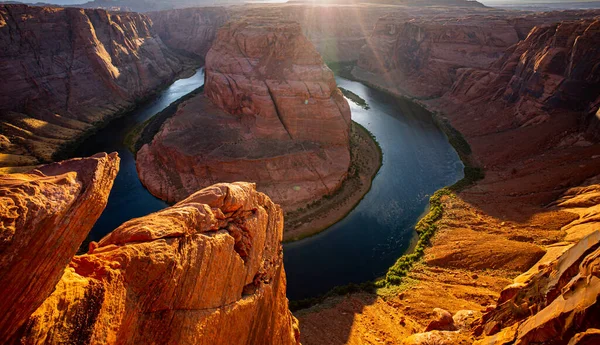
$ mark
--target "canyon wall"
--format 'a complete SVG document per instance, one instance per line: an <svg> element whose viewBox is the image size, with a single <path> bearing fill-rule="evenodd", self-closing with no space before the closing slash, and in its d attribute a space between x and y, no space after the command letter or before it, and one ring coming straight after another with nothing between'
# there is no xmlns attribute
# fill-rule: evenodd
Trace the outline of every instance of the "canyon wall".
<svg viewBox="0 0 600 345"><path fill-rule="evenodd" d="M223 7L207 7L203 8L182 9L154 12L149 12L148 15L152 21L154 30L168 47L178 52L184 52L191 55L195 58L204 59L213 42L220 27L226 23L230 18L230 14L227 8Z"/></svg>
<svg viewBox="0 0 600 345"><path fill-rule="evenodd" d="M241 180L256 182L259 190L266 193L288 210L303 206L335 191L346 177L350 162L349 147L350 111L348 104L337 87L332 71L326 66L312 44L304 37L299 24L278 20L261 19L234 21L223 27L207 56L205 93L181 104L175 116L166 121L152 142L142 147L137 156L137 167L142 182L154 195L169 201L181 200L194 191L219 181L231 182Z"/></svg>
<svg viewBox="0 0 600 345"><path fill-rule="evenodd" d="M125 223L98 242L91 243L87 254L74 256L104 208L120 161L114 153L50 164L26 174L0 175L0 291L3 295L0 322L0 343L5 344L150 344L299 344L297 322L288 309L282 247L283 217L281 208L249 183L219 184L202 190L170 208Z"/></svg>
<svg viewBox="0 0 600 345"><path fill-rule="evenodd" d="M110 155L99 154L90 158L76 159L44 166L27 174L0 175L0 293L3 297L0 301L0 306L3 312L0 316L0 343L5 344L52 292L59 281L64 269L77 251L106 205L111 188L119 168L119 158L115 153Z"/></svg>
<svg viewBox="0 0 600 345"><path fill-rule="evenodd" d="M275 5L259 4L247 4L242 6L190 8L152 12L147 13L154 23L154 28L166 45L179 52L184 52L196 57L204 58L216 36L218 29L229 19L239 20L245 17L271 18L289 21L295 21L301 24L303 33L314 45L325 61L330 62L346 62L358 60L360 50L378 19L391 10L397 10L399 6L387 5L371 5L362 3L349 6L312 4L279 4Z"/></svg>
<svg viewBox="0 0 600 345"><path fill-rule="evenodd" d="M570 11L545 14L526 15L495 10L474 10L467 12L450 11L441 15L431 11L419 13L398 13L385 16L378 21L366 44L362 49L359 60L353 74L357 78L407 96L426 99L439 97L448 92L458 77L458 70L465 67L478 68L486 68L503 55L504 51L524 38L534 26L554 23L561 20L576 19L587 17L592 18L600 13L596 11Z"/></svg>
<svg viewBox="0 0 600 345"><path fill-rule="evenodd" d="M3 82L0 86L0 124L2 128L0 166L30 166L53 160L53 156L67 143L79 137L100 123L135 106L140 101L148 97L176 77L186 66L187 61L171 52L153 31L150 19L145 15L134 13L112 13L102 10L87 10L72 8L31 7L24 5L1 5L0 10L0 78Z"/></svg>
<svg viewBox="0 0 600 345"><path fill-rule="evenodd" d="M470 164L483 168L484 178L462 190L440 198L441 219L435 223L436 232L421 261L408 271L400 286L388 288L377 295L362 293L327 300L324 307L298 312L304 344L340 343L361 344L377 344L386 341L408 345L437 343L444 344L475 343L479 345L520 344L594 344L598 338L598 305L600 290L598 270L598 233L600 209L597 202L600 147L597 138L598 89L600 82L597 75L599 29L594 13L581 13L577 19L535 26L523 39L510 47L489 65L456 69L455 81L445 89L442 97L420 101L442 122L447 122L459 130L470 145L457 146ZM559 17L565 13L540 16L542 21ZM390 91L398 93L398 88L390 87Z"/></svg>

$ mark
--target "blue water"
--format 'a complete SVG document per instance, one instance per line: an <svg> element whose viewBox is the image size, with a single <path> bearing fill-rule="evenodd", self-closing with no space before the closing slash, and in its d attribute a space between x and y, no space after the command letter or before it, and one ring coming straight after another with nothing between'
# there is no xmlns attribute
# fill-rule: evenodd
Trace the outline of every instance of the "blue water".
<svg viewBox="0 0 600 345"><path fill-rule="evenodd" d="M347 217L316 236L284 245L284 259L288 282L287 296L292 300L312 297L325 293L336 286L367 281L379 277L407 250L414 235L414 225L427 206L429 197L438 189L454 183L463 177L463 165L454 149L450 145L445 135L436 127L428 113L416 111L409 103L399 101L388 95L359 83L338 77L337 85L352 91L367 101L371 109L366 110L350 102L353 120L361 124L374 134L383 151L383 164L373 183L372 188L362 201Z"/></svg>
<svg viewBox="0 0 600 345"><path fill-rule="evenodd" d="M413 226L427 205L428 199L433 192L462 178L463 167L457 155L442 132L436 127L427 113L416 112L406 103L399 102L394 98L356 82L341 78L336 78L339 85L354 92L366 100L371 108L367 111L350 102L353 120L363 125L375 135L383 150L383 164L373 183L372 189L358 206L344 219L319 235L284 246L284 258L288 281L288 298L293 299L312 297L326 292L337 285L367 281L382 275L393 262L406 251L414 235ZM194 76L177 81L158 95L153 101L142 106L132 113L114 121L84 142L75 153L79 156L88 156L100 152L118 152L121 159L120 171L116 179L105 210L88 237L88 241L97 241L126 221L163 209L168 205L150 194L142 185L137 175L134 157L125 145L124 140L129 131L182 97L204 84L204 73L200 68Z"/></svg>
<svg viewBox="0 0 600 345"><path fill-rule="evenodd" d="M125 137L136 125L145 121L166 108L172 103L196 89L204 84L204 69L199 69L192 77L178 80L162 92L153 100L139 107L132 113L113 121L107 126L83 142L76 152L76 156L85 157L101 152L118 152L121 159L120 170L115 180L106 208L88 236L88 241L97 241L126 221L134 218L141 217L165 208L167 204L151 195L143 186L138 177L135 164L135 158L124 143Z"/></svg>

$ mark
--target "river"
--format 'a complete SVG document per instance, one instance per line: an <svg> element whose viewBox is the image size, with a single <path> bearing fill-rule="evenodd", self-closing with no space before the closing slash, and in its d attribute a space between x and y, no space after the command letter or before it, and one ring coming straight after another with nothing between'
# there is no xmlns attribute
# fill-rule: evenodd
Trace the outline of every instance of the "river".
<svg viewBox="0 0 600 345"><path fill-rule="evenodd" d="M429 196L439 188L453 183L463 177L463 164L443 133L435 125L428 113L420 112L388 95L359 83L337 77L338 85L352 91L366 100L370 107L368 111L351 102L352 118L373 133L382 148L383 164L373 183L372 189L355 209L344 219L318 235L284 246L284 259L288 282L288 296L291 300L312 297L324 293L336 286L366 281L382 275L391 264L408 249L415 235L413 226L426 207ZM82 143L76 152L76 156L88 156L100 152L118 152L121 158L121 166L105 210L88 237L88 241L97 241L124 222L166 208L167 204L151 195L142 185L137 175L134 157L123 141L130 130L162 110L175 101L203 85L204 79L203 69L199 69L194 76L177 81L163 91L153 100L141 106L129 115L115 120Z"/></svg>

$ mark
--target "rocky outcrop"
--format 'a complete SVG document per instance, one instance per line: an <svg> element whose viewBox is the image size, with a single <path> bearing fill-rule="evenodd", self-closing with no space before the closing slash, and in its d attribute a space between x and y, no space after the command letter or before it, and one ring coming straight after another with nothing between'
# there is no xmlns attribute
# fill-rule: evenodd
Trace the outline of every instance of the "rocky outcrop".
<svg viewBox="0 0 600 345"><path fill-rule="evenodd" d="M217 184L200 191L172 207L145 217L128 221L97 243L93 242L87 254L74 257L65 270L54 291L32 315L13 340L17 343L38 344L146 344L151 343L176 344L298 344L298 334L294 319L287 307L285 274L283 269L282 250L283 219L281 209L265 195L257 192L253 183Z"/></svg>
<svg viewBox="0 0 600 345"><path fill-rule="evenodd" d="M0 317L0 343L5 344L52 292L67 265L104 209L114 180L118 171L119 161L117 153L110 154L101 154L88 158L71 160L44 166L27 174L0 175L0 295L0 307L3 311Z"/></svg>
<svg viewBox="0 0 600 345"><path fill-rule="evenodd" d="M476 344L525 344L536 343L553 344L580 343L593 334L600 326L600 321L597 317L600 310L599 300L600 290L600 232L595 232L573 245L567 245L563 253L553 260L546 259L534 266L531 270L516 278L514 283L505 288L501 294L496 308L483 316L476 332L488 335Z"/></svg>
<svg viewBox="0 0 600 345"><path fill-rule="evenodd" d="M313 2L309 4L291 2L287 4L280 4L276 6L256 5L247 5L243 7L232 7L232 15L236 17L247 16L255 16L259 17L267 15L274 18L293 21L300 23L303 33L314 45L325 61L330 62L350 62L358 60L361 49L378 19L391 11L396 11L400 8L391 4L370 4L366 2L342 4Z"/></svg>
<svg viewBox="0 0 600 345"><path fill-rule="evenodd" d="M191 99L180 106L176 115L165 123L152 142L142 147L137 156L137 165L141 180L154 195L169 201L181 200L199 188L221 181L246 180L256 182L259 190L266 193L287 210L303 206L335 191L346 177L350 162L349 147L350 111L347 102L337 87L333 74L325 65L313 46L302 34L300 26L292 22L263 20L253 21L246 20L229 23L221 29L214 45L207 55L205 94Z"/></svg>
<svg viewBox="0 0 600 345"><path fill-rule="evenodd" d="M168 47L176 51L191 54L195 58L199 58L204 60L215 38L220 27L229 20L230 14L226 7L204 7L202 8L180 9L155 12L149 12L148 15L152 20L154 30Z"/></svg>
<svg viewBox="0 0 600 345"><path fill-rule="evenodd" d="M87 10L72 8L31 7L24 5L1 5L0 10L0 77L0 127L10 144L2 148L0 166L23 165L33 165L53 160L54 154L65 144L81 136L98 124L134 106L140 101L151 95L185 68L184 61L167 48L153 31L151 21L144 15L133 13L112 13L101 10Z"/></svg>

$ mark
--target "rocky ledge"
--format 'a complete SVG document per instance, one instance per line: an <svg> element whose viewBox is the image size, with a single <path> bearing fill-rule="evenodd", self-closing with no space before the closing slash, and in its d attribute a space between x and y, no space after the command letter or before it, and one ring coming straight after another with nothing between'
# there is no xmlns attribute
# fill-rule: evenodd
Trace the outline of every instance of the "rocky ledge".
<svg viewBox="0 0 600 345"><path fill-rule="evenodd" d="M298 23L261 19L230 22L222 28L206 59L206 74L205 93L181 104L173 117L166 121L152 142L142 147L137 156L137 167L141 180L151 193L170 202L181 200L196 190L219 181L227 182L243 180L256 182L259 190L268 194L286 210L298 208L333 192L340 187L347 174L350 162L349 143L350 121L350 107L335 83L334 74L324 63L312 44L303 35Z"/></svg>
<svg viewBox="0 0 600 345"><path fill-rule="evenodd" d="M45 166L29 174L0 175L1 234L0 251L0 292L5 296L0 331L0 341L4 344L146 344L150 343L177 344L298 344L299 335L296 321L288 310L282 252L283 217L281 208L249 183L219 184L202 190L170 208L123 224L100 241L91 243L87 255L73 256L103 209L118 168L118 156L102 154L86 159L78 159Z"/></svg>
<svg viewBox="0 0 600 345"><path fill-rule="evenodd" d="M5 344L54 290L64 271L106 205L111 188L118 171L119 159L116 153L111 155L99 154L90 158L71 160L44 166L27 174L0 175L0 293L3 297L0 301L0 306L3 311L0 317L0 343Z"/></svg>

